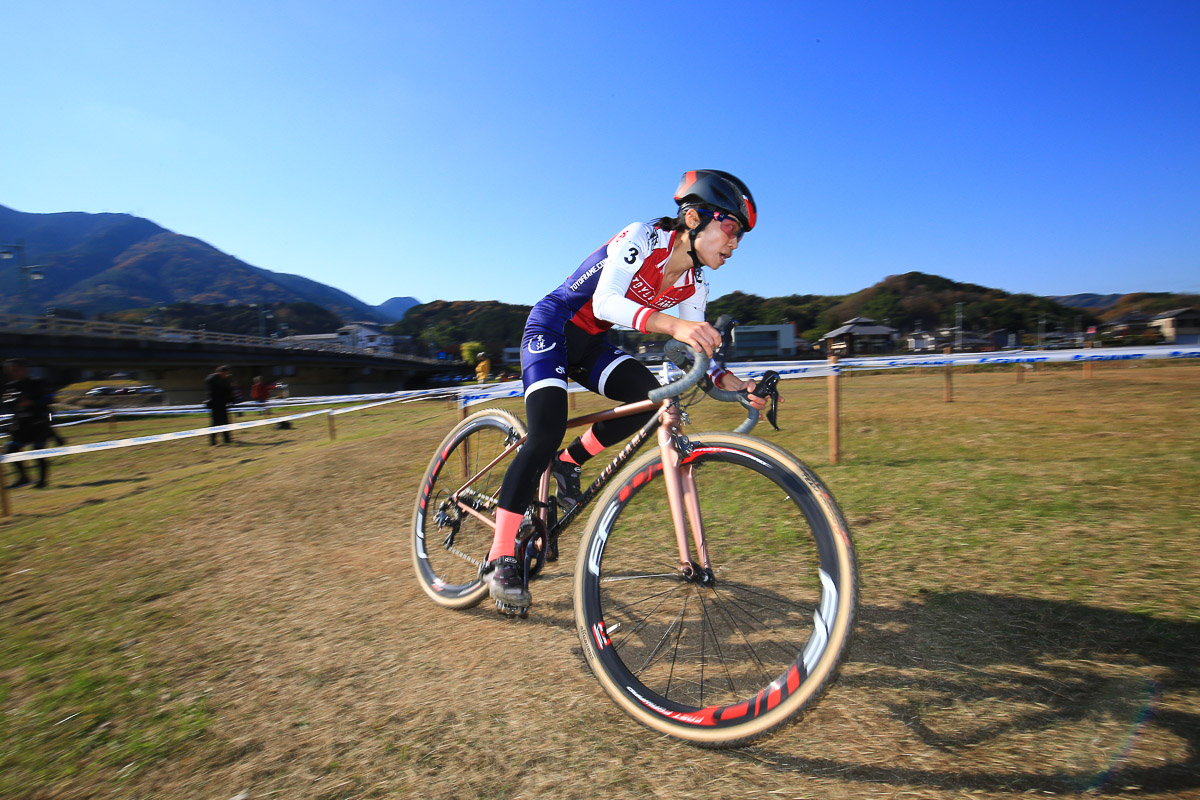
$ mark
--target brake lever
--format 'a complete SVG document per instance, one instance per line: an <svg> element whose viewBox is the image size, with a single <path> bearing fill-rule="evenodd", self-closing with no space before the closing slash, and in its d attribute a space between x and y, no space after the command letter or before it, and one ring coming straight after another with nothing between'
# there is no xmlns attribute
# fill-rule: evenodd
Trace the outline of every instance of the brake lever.
<svg viewBox="0 0 1200 800"><path fill-rule="evenodd" d="M731 315L725 314L720 316L713 326L721 335L722 339L721 344L713 353L713 361L717 366L724 368L726 359L732 350L732 338L733 328L739 323Z"/></svg>
<svg viewBox="0 0 1200 800"><path fill-rule="evenodd" d="M777 372L771 370L764 373L761 379L757 382L755 390L749 393L761 398L771 397L771 404L766 416L768 421L776 431L781 430L777 424L777 416L779 395L777 387L779 376Z"/></svg>

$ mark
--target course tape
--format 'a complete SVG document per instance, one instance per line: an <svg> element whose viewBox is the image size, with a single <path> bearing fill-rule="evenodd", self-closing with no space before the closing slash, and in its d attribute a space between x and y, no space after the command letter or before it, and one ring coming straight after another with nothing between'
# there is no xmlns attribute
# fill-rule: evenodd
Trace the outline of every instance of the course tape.
<svg viewBox="0 0 1200 800"><path fill-rule="evenodd" d="M409 390L397 392L356 395L308 396L301 398L282 398L260 403L246 401L228 406L231 411L242 412L264 409L286 408L349 403L358 403L377 400L422 399L425 395L444 393L444 389L431 390ZM208 408L201 404L130 408L115 407L92 411L59 412L54 415L55 419L73 419L85 416L85 421L112 416L163 416L207 413Z"/></svg>
<svg viewBox="0 0 1200 800"><path fill-rule="evenodd" d="M1122 362L1162 359L1177 360L1200 359L1200 345L1169 346L1158 346L1092 349L1023 351L999 351L979 353L957 353L944 355L863 357L842 359L834 366L825 361L740 362L726 365L727 369L744 378L759 379L767 370L774 370L784 379L827 376L841 373L844 369L859 370L880 370L943 366L999 365L1053 363ZM523 388L519 380L459 394L461 408L488 401L523 395ZM568 391L584 391L583 387L571 383ZM679 374L672 364L665 367L669 373Z"/></svg>
<svg viewBox="0 0 1200 800"><path fill-rule="evenodd" d="M250 428L322 415L330 416L359 411L405 400L413 393L407 392L377 402L340 409L323 409L284 416L273 416L263 419L154 435L44 449L0 456L0 464L66 455L142 445Z"/></svg>
<svg viewBox="0 0 1200 800"><path fill-rule="evenodd" d="M1000 365L1049 363L1130 362L1163 359L1170 360L1200 359L1200 345L1174 346L1164 346L1027 351L1003 351L976 353L956 353L941 355L859 358L849 358L839 361L838 367L873 370L938 366Z"/></svg>
<svg viewBox="0 0 1200 800"><path fill-rule="evenodd" d="M327 408L293 415L189 430L78 445L73 445L0 455L0 463L8 463L119 448L129 447L244 429L320 415L327 415L331 413Z"/></svg>
<svg viewBox="0 0 1200 800"><path fill-rule="evenodd" d="M328 411L329 415L338 415L386 405L404 400L404 397L392 397L392 398L362 405Z"/></svg>

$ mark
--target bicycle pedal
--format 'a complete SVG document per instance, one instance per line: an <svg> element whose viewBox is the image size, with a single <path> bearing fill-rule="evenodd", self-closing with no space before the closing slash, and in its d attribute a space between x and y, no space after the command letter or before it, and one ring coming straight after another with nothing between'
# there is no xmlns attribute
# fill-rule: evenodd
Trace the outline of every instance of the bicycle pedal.
<svg viewBox="0 0 1200 800"><path fill-rule="evenodd" d="M497 612L509 619L516 617L523 619L528 618L529 606L516 606L504 603L498 600L496 602Z"/></svg>

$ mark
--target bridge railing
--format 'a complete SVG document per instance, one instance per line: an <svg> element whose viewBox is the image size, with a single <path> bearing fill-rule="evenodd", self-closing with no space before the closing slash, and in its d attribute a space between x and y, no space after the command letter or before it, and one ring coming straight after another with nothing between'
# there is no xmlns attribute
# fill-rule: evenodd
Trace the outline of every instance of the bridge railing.
<svg viewBox="0 0 1200 800"><path fill-rule="evenodd" d="M31 316L0 313L0 331L8 332L62 335L76 335L158 341L176 343L201 343L215 345L232 345L262 347L290 350L314 350L359 355L364 353L382 356L394 355L370 349L356 349L338 343L284 338L279 339L210 331L167 328L134 324L72 319L49 316ZM403 353L395 353L405 359L439 364L437 359Z"/></svg>

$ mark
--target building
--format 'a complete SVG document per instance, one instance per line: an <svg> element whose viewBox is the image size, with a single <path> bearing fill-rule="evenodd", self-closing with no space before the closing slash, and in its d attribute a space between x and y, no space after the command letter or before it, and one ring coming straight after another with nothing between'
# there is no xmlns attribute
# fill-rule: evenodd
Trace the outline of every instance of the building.
<svg viewBox="0 0 1200 800"><path fill-rule="evenodd" d="M937 335L931 332L930 331L914 331L904 336L905 349L915 352L932 352L938 350L939 342Z"/></svg>
<svg viewBox="0 0 1200 800"><path fill-rule="evenodd" d="M385 332L379 324L368 322L351 322L337 329L338 343L347 348L383 354L392 354L394 342L392 335Z"/></svg>
<svg viewBox="0 0 1200 800"><path fill-rule="evenodd" d="M379 354L395 354L394 337L384 331L378 324L362 322L353 322L340 327L335 333L315 334L296 334L286 337L286 341L325 344L342 349L359 350Z"/></svg>
<svg viewBox="0 0 1200 800"><path fill-rule="evenodd" d="M846 357L889 352L895 349L898 330L885 325L878 325L875 320L864 317L857 317L847 321L840 327L824 335L820 340L828 354Z"/></svg>
<svg viewBox="0 0 1200 800"><path fill-rule="evenodd" d="M295 342L314 343L324 345L339 346L339 335L336 333L328 333L324 334L293 334L283 338L285 342Z"/></svg>
<svg viewBox="0 0 1200 800"><path fill-rule="evenodd" d="M1200 344L1200 310L1189 308L1180 308L1161 313L1153 317L1148 324L1151 328L1156 328L1167 343L1179 345L1189 344Z"/></svg>
<svg viewBox="0 0 1200 800"><path fill-rule="evenodd" d="M733 357L739 359L770 358L793 358L796 354L795 328L791 323L779 325L744 325L736 326L733 331Z"/></svg>
<svg viewBox="0 0 1200 800"><path fill-rule="evenodd" d="M1150 325L1151 318L1147 315L1139 312L1133 312L1101 324L1101 333L1116 336L1134 336L1145 332Z"/></svg>

